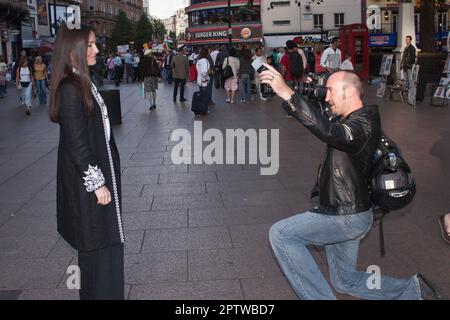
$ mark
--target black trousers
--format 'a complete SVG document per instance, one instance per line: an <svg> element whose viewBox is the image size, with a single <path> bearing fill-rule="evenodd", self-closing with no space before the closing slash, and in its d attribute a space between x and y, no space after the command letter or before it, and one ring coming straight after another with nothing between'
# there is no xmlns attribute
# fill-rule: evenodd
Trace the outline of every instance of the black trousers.
<svg viewBox="0 0 450 320"><path fill-rule="evenodd" d="M178 87L180 87L180 99L185 99L184 96L184 92L186 81L186 79L174 79L174 84L175 82L173 94L173 98L175 101L178 93Z"/></svg>
<svg viewBox="0 0 450 320"><path fill-rule="evenodd" d="M80 269L81 287L79 292L80 300L124 300L124 244L120 244L93 251L78 251L78 264Z"/></svg>

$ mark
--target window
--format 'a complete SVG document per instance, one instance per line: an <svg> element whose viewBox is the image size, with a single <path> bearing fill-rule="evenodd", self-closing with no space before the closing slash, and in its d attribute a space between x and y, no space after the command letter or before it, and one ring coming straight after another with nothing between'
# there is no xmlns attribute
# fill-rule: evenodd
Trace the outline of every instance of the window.
<svg viewBox="0 0 450 320"><path fill-rule="evenodd" d="M445 12L439 12L438 16L438 20L437 31L440 32L444 32L448 31L447 24L447 13Z"/></svg>
<svg viewBox="0 0 450 320"><path fill-rule="evenodd" d="M190 25L193 26L199 25L220 24L228 24L228 8L215 8L213 9L208 9L195 11L189 13ZM255 6L251 9L235 8L231 8L231 18L233 23L242 23L256 21L260 21L260 8Z"/></svg>
<svg viewBox="0 0 450 320"><path fill-rule="evenodd" d="M88 10L90 11L94 11L95 9L95 0L89 0L88 5Z"/></svg>
<svg viewBox="0 0 450 320"><path fill-rule="evenodd" d="M275 2L271 2L271 6L274 7L290 6L290 1L279 1Z"/></svg>
<svg viewBox="0 0 450 320"><path fill-rule="evenodd" d="M335 13L334 16L334 20L335 28L338 28L345 25L344 18L344 13Z"/></svg>
<svg viewBox="0 0 450 320"><path fill-rule="evenodd" d="M314 28L318 29L322 29L323 27L323 14L315 14L313 15L314 21Z"/></svg>
<svg viewBox="0 0 450 320"><path fill-rule="evenodd" d="M416 13L415 16L415 32L419 32L420 28L420 13Z"/></svg>
<svg viewBox="0 0 450 320"><path fill-rule="evenodd" d="M278 21L273 21L273 24L276 25L290 25L291 21L290 23L290 20L276 20Z"/></svg>

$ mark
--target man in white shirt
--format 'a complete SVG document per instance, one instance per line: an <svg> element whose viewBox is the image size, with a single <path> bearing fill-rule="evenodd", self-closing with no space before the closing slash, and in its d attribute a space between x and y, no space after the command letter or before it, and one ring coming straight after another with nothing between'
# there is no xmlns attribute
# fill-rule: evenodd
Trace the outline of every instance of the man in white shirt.
<svg viewBox="0 0 450 320"><path fill-rule="evenodd" d="M262 85L260 79L259 73L255 71L254 76L256 87L259 94L260 98L262 101L266 101L267 100L264 96L263 98L263 91ZM254 60L260 59L261 63L267 63L267 60L265 56L263 55L262 48L257 48L255 52L255 55L251 58Z"/></svg>
<svg viewBox="0 0 450 320"><path fill-rule="evenodd" d="M328 70L328 72L332 73L340 69L341 63L341 51L339 48L341 44L341 39L337 37L332 40L332 42L331 46L324 51L322 55L320 65Z"/></svg>
<svg viewBox="0 0 450 320"><path fill-rule="evenodd" d="M210 52L210 55L212 59L214 64L212 65L216 65L216 60L217 56L219 53L218 46L215 46L213 51Z"/></svg>
<svg viewBox="0 0 450 320"><path fill-rule="evenodd" d="M346 56L346 60L343 61L341 65L340 70L345 71L354 71L354 67L351 61L352 59L352 57L350 53L347 53Z"/></svg>

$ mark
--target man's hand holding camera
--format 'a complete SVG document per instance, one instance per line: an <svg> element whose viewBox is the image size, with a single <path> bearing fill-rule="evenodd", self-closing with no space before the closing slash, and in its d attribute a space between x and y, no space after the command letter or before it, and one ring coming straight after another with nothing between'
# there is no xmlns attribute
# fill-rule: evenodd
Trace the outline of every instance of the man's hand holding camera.
<svg viewBox="0 0 450 320"><path fill-rule="evenodd" d="M278 71L268 64L264 63L265 70L260 73L261 84L262 83L270 85L276 94L284 100L286 101L290 100L292 96L295 92L287 85L282 76Z"/></svg>

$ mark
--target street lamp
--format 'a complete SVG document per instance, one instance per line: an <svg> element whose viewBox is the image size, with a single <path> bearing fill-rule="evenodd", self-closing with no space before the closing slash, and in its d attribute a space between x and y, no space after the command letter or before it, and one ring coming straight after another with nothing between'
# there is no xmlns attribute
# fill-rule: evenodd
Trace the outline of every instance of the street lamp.
<svg viewBox="0 0 450 320"><path fill-rule="evenodd" d="M232 43L232 34L231 17L231 0L228 0L228 45L229 49L231 49Z"/></svg>

